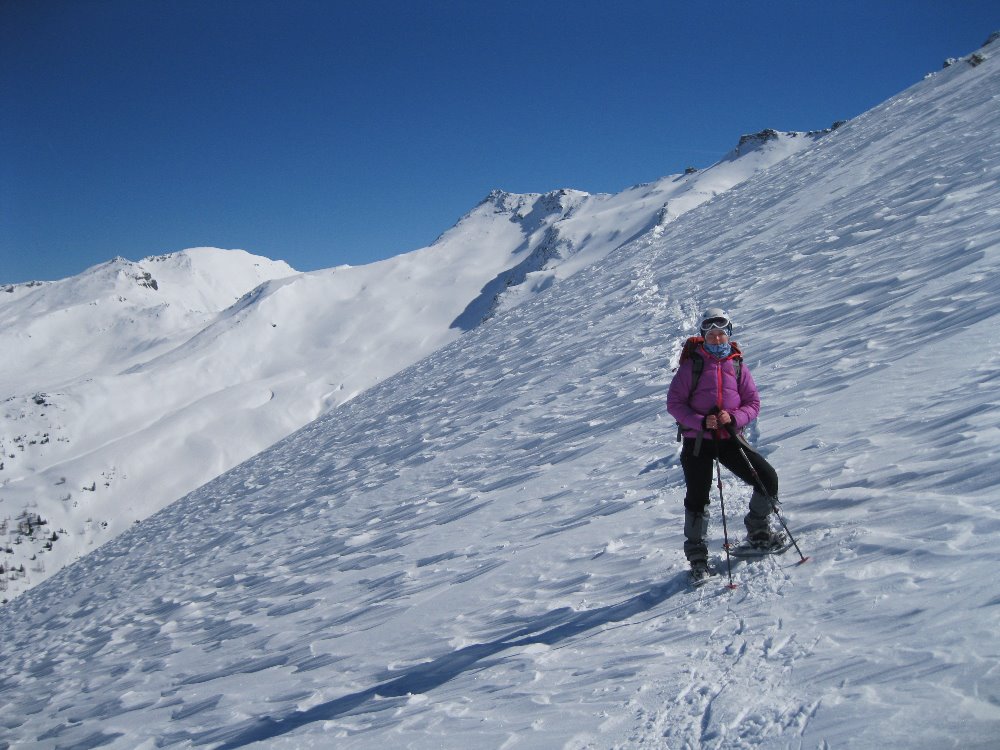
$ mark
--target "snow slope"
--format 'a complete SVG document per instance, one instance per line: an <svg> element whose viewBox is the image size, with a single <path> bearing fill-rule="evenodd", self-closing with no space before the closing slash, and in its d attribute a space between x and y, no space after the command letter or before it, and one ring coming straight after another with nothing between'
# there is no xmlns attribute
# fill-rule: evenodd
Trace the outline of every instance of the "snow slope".
<svg viewBox="0 0 1000 750"><path fill-rule="evenodd" d="M89 269L79 275L54 282L35 282L0 287L0 347L18 355L0 360L0 393L16 392L30 381L38 390L57 389L86 377L116 372L159 351L176 346L245 293L267 280L295 274L295 270L282 261L275 261L238 250L225 251L215 248L197 248L177 253L146 258L136 263L119 257Z"/></svg>
<svg viewBox="0 0 1000 750"><path fill-rule="evenodd" d="M18 573L0 578L8 599L44 579L72 560L359 393L454 340L494 314L524 302L650 228L656 228L814 142L823 134L767 133L752 137L710 169L638 186L613 196L562 190L546 194L515 195L496 190L429 247L378 263L298 274L286 265L237 251L202 249L132 263L120 258L58 283L8 286L0 296L0 346L17 353L0 370L4 408L0 415L0 525L6 519L7 567Z"/></svg>
<svg viewBox="0 0 1000 750"><path fill-rule="evenodd" d="M626 246L361 395L181 500L0 610L0 724L10 747L526 748L995 747L1000 720L998 557L996 352L973 335L997 322L1000 260L1000 57L988 46L975 67L967 59L919 83L805 151ZM793 556L734 566L737 588L686 588L681 548L682 482L663 401L674 357L705 303L729 303L764 400L759 447L779 469L786 517L811 560L797 567ZM745 508L748 492L727 479L723 487L732 529Z"/></svg>

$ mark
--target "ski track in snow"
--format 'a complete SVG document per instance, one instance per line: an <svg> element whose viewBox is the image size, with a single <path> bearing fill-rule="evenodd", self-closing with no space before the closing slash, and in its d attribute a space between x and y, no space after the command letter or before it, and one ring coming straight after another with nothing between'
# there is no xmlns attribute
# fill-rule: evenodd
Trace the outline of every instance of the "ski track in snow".
<svg viewBox="0 0 1000 750"><path fill-rule="evenodd" d="M563 282L320 419L165 510L3 608L0 723L7 746L20 748L255 747L780 748L790 747L988 748L1000 731L1000 586L986 574L996 564L1000 509L996 496L998 354L962 336L971 326L996 326L1000 199L998 61L946 70L858 119L818 146ZM796 566L797 554L733 564L734 592L719 582L690 590L680 549L683 487L664 401L675 357L701 306L730 294L764 404L758 446L778 467L786 517L809 561ZM723 483L730 533L737 533L750 491L729 479ZM710 284L701 269L706 256L728 273ZM721 544L719 505L713 492L712 543Z"/></svg>

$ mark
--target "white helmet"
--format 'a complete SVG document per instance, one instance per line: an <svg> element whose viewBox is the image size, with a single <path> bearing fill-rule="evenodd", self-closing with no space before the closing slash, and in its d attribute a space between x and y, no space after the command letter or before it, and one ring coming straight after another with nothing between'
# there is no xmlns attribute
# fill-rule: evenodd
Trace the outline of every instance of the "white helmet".
<svg viewBox="0 0 1000 750"><path fill-rule="evenodd" d="M701 316L700 331L703 335L714 328L726 331L727 335L731 336L733 327L731 319L728 313L720 307L708 307Z"/></svg>

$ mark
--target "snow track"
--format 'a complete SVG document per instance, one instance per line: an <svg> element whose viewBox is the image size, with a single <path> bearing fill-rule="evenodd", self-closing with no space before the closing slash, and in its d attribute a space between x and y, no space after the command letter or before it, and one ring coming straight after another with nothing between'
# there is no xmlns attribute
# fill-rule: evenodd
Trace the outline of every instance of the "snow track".
<svg viewBox="0 0 1000 750"><path fill-rule="evenodd" d="M785 595L783 590L791 584L779 567L762 561L748 565L739 562L735 577L738 589L731 593L719 584L720 591L713 592L684 615L687 637L663 657L681 666L669 689L647 690L634 700L634 727L629 735L616 742L612 747L661 748L721 748L761 747L779 738L785 742L804 733L820 702L800 686L789 685L788 677L798 661L812 655L812 644L801 645L795 630L786 628L782 618L767 614L745 615L744 611L759 611L759 605L772 606Z"/></svg>

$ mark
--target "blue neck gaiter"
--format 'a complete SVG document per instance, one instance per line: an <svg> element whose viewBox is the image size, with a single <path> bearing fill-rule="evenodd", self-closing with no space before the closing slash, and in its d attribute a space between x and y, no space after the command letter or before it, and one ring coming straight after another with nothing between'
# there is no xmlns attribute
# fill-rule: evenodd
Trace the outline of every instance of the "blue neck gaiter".
<svg viewBox="0 0 1000 750"><path fill-rule="evenodd" d="M707 351L715 357L719 359L723 359L729 356L732 351L732 345L728 342L721 344L710 344L705 341L704 346Z"/></svg>

